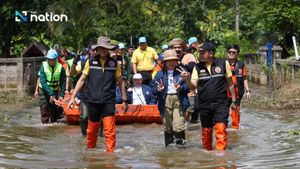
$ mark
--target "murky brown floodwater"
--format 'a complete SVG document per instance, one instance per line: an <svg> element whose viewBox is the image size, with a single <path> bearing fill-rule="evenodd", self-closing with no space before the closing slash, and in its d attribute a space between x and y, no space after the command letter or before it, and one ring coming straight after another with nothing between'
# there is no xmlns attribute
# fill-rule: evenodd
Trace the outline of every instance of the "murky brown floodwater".
<svg viewBox="0 0 300 169"><path fill-rule="evenodd" d="M228 130L228 150L222 155L216 152L210 153L203 151L201 144L200 127L195 125L190 127L187 133L187 148L178 150L175 147L166 149L164 146L163 133L160 125L152 124L137 124L117 126L117 148L115 153L109 155L105 153L103 138L98 139L97 149L91 150L86 150L85 141L82 137L79 126L67 125L63 123L47 125L42 125L40 119L39 108L22 105L15 106L5 106L0 108L0 168L110 168L216 168L220 167L229 168L300 168L300 135L293 136L289 135L289 130L300 130L300 111L288 114L282 113L283 114L256 110L242 109L241 122L241 129L238 131L232 131Z"/></svg>

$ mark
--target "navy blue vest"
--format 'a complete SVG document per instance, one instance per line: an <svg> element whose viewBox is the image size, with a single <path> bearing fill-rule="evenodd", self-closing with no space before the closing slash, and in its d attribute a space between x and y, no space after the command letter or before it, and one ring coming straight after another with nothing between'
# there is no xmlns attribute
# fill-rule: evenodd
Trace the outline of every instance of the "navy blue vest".
<svg viewBox="0 0 300 169"><path fill-rule="evenodd" d="M90 57L89 60L90 72L88 77L87 88L87 102L94 103L115 103L116 93L116 84L115 75L117 66L117 62L114 58L108 57L104 65L104 72L102 72L102 68L99 57Z"/></svg>
<svg viewBox="0 0 300 169"><path fill-rule="evenodd" d="M201 62L196 65L196 69L198 73L197 90L199 98L200 107L209 105L210 103L214 103L223 102L226 100L227 96L227 89L226 68L226 64L225 60L221 59L214 59L214 60L211 66L211 75L209 72L206 66L205 67L205 63Z"/></svg>
<svg viewBox="0 0 300 169"><path fill-rule="evenodd" d="M237 61L234 66L234 70L233 68L232 73L233 77L234 75L236 76L237 86L234 86L238 88L238 94L239 98L242 98L245 91L244 90L244 79L243 72L244 66L245 66L243 62Z"/></svg>

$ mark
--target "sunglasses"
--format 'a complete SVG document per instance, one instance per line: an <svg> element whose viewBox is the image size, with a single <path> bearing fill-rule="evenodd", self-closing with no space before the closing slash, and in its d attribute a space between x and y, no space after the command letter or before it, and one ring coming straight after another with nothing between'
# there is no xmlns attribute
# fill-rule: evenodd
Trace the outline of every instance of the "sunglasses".
<svg viewBox="0 0 300 169"><path fill-rule="evenodd" d="M228 51L229 54L237 54L237 52L235 51Z"/></svg>

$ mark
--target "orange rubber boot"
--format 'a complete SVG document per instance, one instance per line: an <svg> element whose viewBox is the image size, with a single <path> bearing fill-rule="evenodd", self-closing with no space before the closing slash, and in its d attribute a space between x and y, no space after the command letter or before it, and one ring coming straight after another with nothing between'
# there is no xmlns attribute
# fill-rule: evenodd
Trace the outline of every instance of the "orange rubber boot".
<svg viewBox="0 0 300 169"><path fill-rule="evenodd" d="M106 152L113 152L115 149L116 144L116 140L115 123L115 116L108 116L103 118L103 129L105 138L106 146Z"/></svg>
<svg viewBox="0 0 300 169"><path fill-rule="evenodd" d="M202 141L203 149L211 151L209 150L212 150L212 140L213 132L213 128L202 128Z"/></svg>
<svg viewBox="0 0 300 169"><path fill-rule="evenodd" d="M216 150L225 150L227 146L227 136L226 127L225 123L216 123L214 127L215 128L216 142Z"/></svg>
<svg viewBox="0 0 300 169"><path fill-rule="evenodd" d="M99 128L100 122L93 122L89 120L88 121L88 125L87 132L86 143L88 148L92 148L96 147L97 137L98 132Z"/></svg>
<svg viewBox="0 0 300 169"><path fill-rule="evenodd" d="M231 128L235 129L239 129L240 118L240 114L239 109L240 111L240 105L239 107L238 105L236 110L232 109L231 116L232 120L232 123Z"/></svg>

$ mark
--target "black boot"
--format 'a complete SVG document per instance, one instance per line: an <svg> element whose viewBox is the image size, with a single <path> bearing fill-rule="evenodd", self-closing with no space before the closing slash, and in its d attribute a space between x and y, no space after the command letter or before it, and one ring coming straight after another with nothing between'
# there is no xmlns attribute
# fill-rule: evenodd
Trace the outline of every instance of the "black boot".
<svg viewBox="0 0 300 169"><path fill-rule="evenodd" d="M191 120L190 123L199 123L199 113L197 112L193 112L191 116Z"/></svg>
<svg viewBox="0 0 300 169"><path fill-rule="evenodd" d="M165 139L165 145L166 147L170 144L174 143L174 139L173 134L165 131L164 133Z"/></svg>
<svg viewBox="0 0 300 169"><path fill-rule="evenodd" d="M86 132L88 125L88 119L84 119L80 121L80 126L83 138L84 137L86 137L87 132Z"/></svg>
<svg viewBox="0 0 300 169"><path fill-rule="evenodd" d="M185 145L186 144L185 139L185 131L181 131L183 132L178 132L174 133L175 137L176 146L177 145Z"/></svg>

